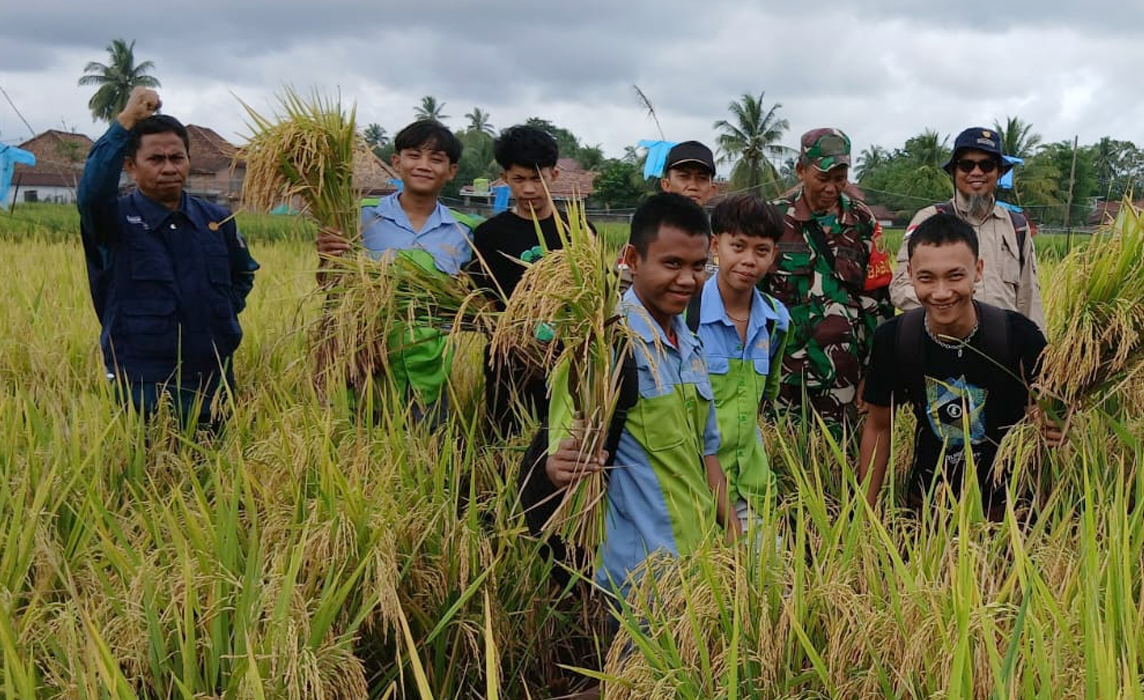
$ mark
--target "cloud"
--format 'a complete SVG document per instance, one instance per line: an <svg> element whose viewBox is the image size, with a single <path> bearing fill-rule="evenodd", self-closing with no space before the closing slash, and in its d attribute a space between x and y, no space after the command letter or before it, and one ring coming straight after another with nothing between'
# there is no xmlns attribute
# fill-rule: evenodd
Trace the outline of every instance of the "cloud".
<svg viewBox="0 0 1144 700"><path fill-rule="evenodd" d="M1132 87L1144 55L1144 4L1096 0L1077 5L1063 0L918 4L909 0L872 0L864 4L826 0L813 5L740 3L732 0L617 3L593 0L555 5L498 0L473 3L426 0L410 3L339 0L323 3L204 0L180 15L161 4L129 5L118 0L84 3L45 0L6 8L0 38L0 83L37 131L66 123L97 134L85 108L91 90L75 86L85 62L105 59L104 47L116 36L136 40L137 60L154 60L168 112L238 140L246 131L239 97L261 111L272 111L275 92L284 84L318 88L356 102L361 123L379 122L392 133L413 118L413 107L424 94L442 100L455 128L475 105L487 110L498 128L538 115L565 127L616 157L641 138L659 137L630 88L635 82L651 97L668 138L714 140L713 122L727 115L727 104L742 94L765 92L767 103L780 102L792 128L786 142L793 145L802 131L827 124L847 129L858 149L877 143L892 148L927 127L951 135L965 126L1021 115L1050 141L1080 137L1091 142L1104 135L1143 142L1144 101ZM23 140L27 131L7 105L0 103L0 141Z"/></svg>

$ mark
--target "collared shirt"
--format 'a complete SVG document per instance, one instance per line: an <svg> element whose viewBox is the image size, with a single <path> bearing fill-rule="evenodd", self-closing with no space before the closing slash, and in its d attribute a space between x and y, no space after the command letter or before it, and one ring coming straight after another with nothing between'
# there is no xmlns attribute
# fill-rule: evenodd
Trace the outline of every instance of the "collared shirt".
<svg viewBox="0 0 1144 700"><path fill-rule="evenodd" d="M711 387L701 346L679 315L671 320L677 345L672 345L631 288L623 296L622 313L632 333L640 397L628 411L608 480L606 506L606 534L600 550L596 579L600 584L622 587L629 574L653 552L685 553L694 549L717 524L715 499L706 478L703 456L717 454L720 442ZM567 389L568 369L565 365L554 372L550 420L550 452L570 433L573 409Z"/></svg>
<svg viewBox="0 0 1144 700"><path fill-rule="evenodd" d="M436 270L444 275L457 275L471 258L470 229L458 221L440 201L419 232L415 231L399 200L399 192L381 199L377 206L362 208L362 241L367 250L376 257L392 252L408 257L424 268ZM451 370L452 354L446 335L442 330L427 325L409 324L393 332L387 343L391 347L400 348L389 356L388 378L400 394L411 393L426 405L436 402L441 395Z"/></svg>
<svg viewBox="0 0 1144 700"><path fill-rule="evenodd" d="M108 372L135 382L165 382L179 375L185 381L198 382L197 374L217 373L237 347L242 334L237 318L253 285L253 273L259 266L252 258L228 210L184 193L176 210L170 210L136 190L123 197L117 195L129 133L114 121L89 154L77 198L81 219L81 230L93 302L102 326L101 343Z"/></svg>
<svg viewBox="0 0 1144 700"><path fill-rule="evenodd" d="M974 299L997 307L1018 312L1029 318L1043 331L1046 326L1039 285L1034 242L1031 235L1026 234L1024 244L1024 266L1015 228L1009 211L997 204L979 221L969 216L967 199L959 193L951 201L958 216L974 227L978 235L979 257L985 262L982 280L975 285ZM920 306L908 273L908 238L916 227L937 213L937 206L929 206L917 213L909 225L898 252L896 269L891 287L893 304L904 311Z"/></svg>
<svg viewBox="0 0 1144 700"><path fill-rule="evenodd" d="M381 199L376 206L362 208L362 243L376 257L388 251L421 250L429 253L437 270L449 275L456 275L472 257L471 234L470 229L456 220L448 208L439 202L420 230L415 230L399 200L399 192Z"/></svg>
<svg viewBox="0 0 1144 700"><path fill-rule="evenodd" d="M761 399L772 400L778 395L780 367L790 321L786 307L776 300L765 301L758 291L754 291L746 333L746 342L741 341L735 323L728 315L716 280L711 280L703 286L698 333L705 352L713 391L721 443L718 458L726 475L731 502L743 500L758 512L764 509L764 499L773 498L775 484L758 425L758 418Z"/></svg>

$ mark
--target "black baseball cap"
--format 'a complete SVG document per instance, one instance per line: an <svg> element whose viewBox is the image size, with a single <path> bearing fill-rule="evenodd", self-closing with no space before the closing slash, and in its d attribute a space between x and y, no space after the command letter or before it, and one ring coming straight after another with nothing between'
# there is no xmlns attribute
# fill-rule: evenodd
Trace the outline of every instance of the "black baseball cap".
<svg viewBox="0 0 1144 700"><path fill-rule="evenodd" d="M708 147L697 141L684 141L671 148L666 158L664 168L664 176L671 169L690 163L694 163L702 166L708 170L713 177L716 173L714 158L712 152Z"/></svg>

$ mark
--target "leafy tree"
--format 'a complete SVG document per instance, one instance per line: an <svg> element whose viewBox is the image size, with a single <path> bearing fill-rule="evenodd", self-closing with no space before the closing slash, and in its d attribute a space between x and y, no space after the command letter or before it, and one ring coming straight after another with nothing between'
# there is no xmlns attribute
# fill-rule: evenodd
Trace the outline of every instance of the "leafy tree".
<svg viewBox="0 0 1144 700"><path fill-rule="evenodd" d="M485 131L474 130L470 128L456 134L463 144L463 149L456 176L443 190L443 195L454 197L459 195L461 187L472 184L473 180L480 178L496 179L500 172L500 167L496 164L493 153L494 138Z"/></svg>
<svg viewBox="0 0 1144 700"><path fill-rule="evenodd" d="M495 135L495 131L489 119L489 114L478 107L474 107L472 111L464 115L469 121L468 130L482 132L490 136Z"/></svg>
<svg viewBox="0 0 1144 700"><path fill-rule="evenodd" d="M1103 137L1091 147L1097 185L1096 196L1112 201L1121 200L1125 195L1138 196L1144 191L1144 155L1132 141L1120 141L1107 137Z"/></svg>
<svg viewBox="0 0 1144 700"><path fill-rule="evenodd" d="M417 120L426 119L431 119L442 123L451 117L443 113L444 102L439 103L435 97L431 96L424 96L421 100L421 104L414 108L415 116Z"/></svg>
<svg viewBox="0 0 1144 700"><path fill-rule="evenodd" d="M1001 147L1004 154L1024 159L1030 159L1041 146L1042 138L1040 134L1033 132L1031 123L1025 122L1018 116L1007 117L1004 126L999 122L995 122L993 127L1000 137Z"/></svg>
<svg viewBox="0 0 1144 700"><path fill-rule="evenodd" d="M557 142L560 157L565 158L579 159L582 146L579 139L570 131L558 126L547 120L537 117L531 117L525 121L525 124L545 131L554 137Z"/></svg>
<svg viewBox="0 0 1144 700"><path fill-rule="evenodd" d="M592 199L595 205L606 209L635 207L650 190L650 185L642 178L642 164L633 159L608 159L598 166L599 175L595 178Z"/></svg>
<svg viewBox="0 0 1144 700"><path fill-rule="evenodd" d="M385 128L376 123L370 123L363 132L363 139L373 152L380 157L390 143L389 137Z"/></svg>
<svg viewBox="0 0 1144 700"><path fill-rule="evenodd" d="M853 175L855 179L860 181L867 173L874 172L888 163L890 159L890 154L884 147L877 145L873 145L863 150L858 159Z"/></svg>
<svg viewBox="0 0 1144 700"><path fill-rule="evenodd" d="M106 47L109 57L109 63L89 62L84 69L85 74L78 81L78 86L99 86L88 102L94 121L102 120L110 123L125 107L131 92L136 87L155 88L160 87L160 80L148 74L154 67L152 60L136 64L133 51L135 42L128 43L122 39L115 39Z"/></svg>
<svg viewBox="0 0 1144 700"><path fill-rule="evenodd" d="M600 167L604 164L605 158L600 143L593 146L586 146L581 148L577 157L577 161L585 171L598 171Z"/></svg>
<svg viewBox="0 0 1144 700"><path fill-rule="evenodd" d="M866 191L870 203L881 204L895 211L898 218L907 218L924 206L950 198L952 185L949 175L941 168L949 158L948 138L928 129L907 140L903 146L890 152L878 145L868 149L860 156L861 167L858 182Z"/></svg>
<svg viewBox="0 0 1144 700"><path fill-rule="evenodd" d="M1061 141L1046 145L1033 159L1038 164L1051 169L1057 173L1053 191L1055 202L1045 202L1035 201L1030 205L1042 221L1053 224L1063 224L1065 204L1068 200L1070 174L1073 156L1073 143L1069 141ZM1072 198L1072 207L1069 218L1071 225L1084 225L1094 198L1097 193L1097 178L1094 163L1094 151L1092 147L1084 147L1077 150L1075 177Z"/></svg>
<svg viewBox="0 0 1144 700"><path fill-rule="evenodd" d="M777 195L781 189L779 174L769 157L781 157L788 150L777 143L789 128L789 122L777 114L782 105L778 102L767 108L763 101L766 92L761 92L757 98L747 93L743 94L740 99L729 104L732 120L720 119L713 124L720 133L716 139L721 154L720 162L734 163L730 181L733 189L750 189L761 195Z"/></svg>

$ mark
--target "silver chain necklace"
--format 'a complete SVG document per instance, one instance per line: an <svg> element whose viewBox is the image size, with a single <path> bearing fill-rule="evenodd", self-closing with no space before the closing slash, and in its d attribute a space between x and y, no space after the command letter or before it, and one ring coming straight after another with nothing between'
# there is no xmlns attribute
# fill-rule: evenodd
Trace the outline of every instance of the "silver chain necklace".
<svg viewBox="0 0 1144 700"><path fill-rule="evenodd" d="M939 339L937 335L932 331L928 322L928 315L924 320L923 324L926 332L930 339L941 348L952 352L956 352L958 358L962 358L964 349L974 337L978 331L980 318L979 314L972 329L968 335L962 339L951 342L946 342Z"/></svg>

